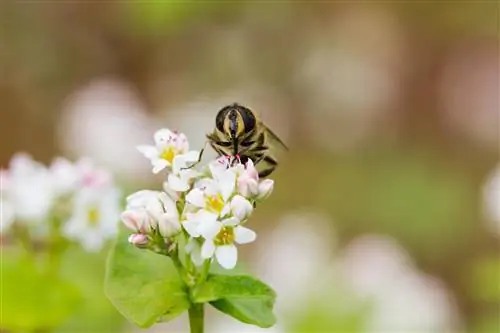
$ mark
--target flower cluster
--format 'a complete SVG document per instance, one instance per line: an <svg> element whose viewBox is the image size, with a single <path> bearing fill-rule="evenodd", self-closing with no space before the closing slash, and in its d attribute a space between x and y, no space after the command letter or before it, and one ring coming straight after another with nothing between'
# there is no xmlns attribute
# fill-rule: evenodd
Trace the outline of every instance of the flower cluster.
<svg viewBox="0 0 500 333"><path fill-rule="evenodd" d="M265 199L272 193L274 183L271 179L260 180L256 169L251 159L244 165L230 157L222 157L198 168L199 151L190 151L185 134L173 132L167 129L161 129L154 134L156 146L141 146L137 148L151 160L154 173L167 168L167 176L163 186L163 191L142 190L127 197L127 206L121 217L125 225L135 233L130 236L129 241L136 246L161 251L162 248L167 251L184 237L186 250L194 264L200 265L205 261L215 258L223 268L230 269L235 267L237 260L237 249L235 245L249 243L256 239L256 233L245 226L257 203Z"/></svg>
<svg viewBox="0 0 500 333"><path fill-rule="evenodd" d="M105 240L113 237L117 231L117 223L120 217L120 194L113 182L112 176L103 170L98 169L87 159L82 159L75 163L63 158L55 158L49 167L34 160L29 154L19 153L12 158L8 169L1 171L0 201L1 207L1 217L0 232L5 233L24 228L35 238L47 238L51 228L55 229L69 240L78 241L87 251L96 251L101 249Z"/></svg>

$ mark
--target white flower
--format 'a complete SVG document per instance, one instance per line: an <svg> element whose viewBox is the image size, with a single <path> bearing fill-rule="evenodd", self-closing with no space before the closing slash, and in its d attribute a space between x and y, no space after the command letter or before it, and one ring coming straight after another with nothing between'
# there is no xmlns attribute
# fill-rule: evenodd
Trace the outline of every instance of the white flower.
<svg viewBox="0 0 500 333"><path fill-rule="evenodd" d="M127 205L126 209L122 214L122 220L127 227L139 233L148 233L153 229L157 229L163 237L170 237L180 232L181 228L179 217L175 201L164 192L147 190L141 190L127 197Z"/></svg>
<svg viewBox="0 0 500 333"><path fill-rule="evenodd" d="M209 212L217 214L219 216L223 217L230 212L229 200L235 189L235 174L231 171L222 167L221 169L220 167L213 163L209 165L213 178L205 178L199 181L196 186L201 186L201 188L195 188L188 193L185 200L192 205L198 208L204 209Z"/></svg>
<svg viewBox="0 0 500 333"><path fill-rule="evenodd" d="M0 199L0 234L6 231L11 226L14 221L14 210L12 205L8 201L1 198Z"/></svg>
<svg viewBox="0 0 500 333"><path fill-rule="evenodd" d="M239 221L237 218L233 217L220 221L205 221L199 226L198 230L205 240L201 249L201 256L205 259L210 259L215 255L216 259L223 268L231 269L235 267L237 260L237 249L234 243L243 244L253 242L256 238L255 232L247 228L238 225Z"/></svg>
<svg viewBox="0 0 500 333"><path fill-rule="evenodd" d="M167 167L171 167L174 159L178 155L187 153L189 149L189 144L186 136L182 133L173 132L168 129L159 129L154 135L155 146L147 145L139 145L137 148L144 156L150 160L153 167L152 171L156 174Z"/></svg>
<svg viewBox="0 0 500 333"><path fill-rule="evenodd" d="M55 194L51 176L49 170L43 165L35 161L27 154L20 153L15 155L10 162L10 167L8 173L8 189L2 192L2 197L10 202L16 220L22 223L37 223L47 218L54 201Z"/></svg>
<svg viewBox="0 0 500 333"><path fill-rule="evenodd" d="M80 169L67 159L59 157L54 159L49 169L51 175L55 193L58 195L63 195L68 194L75 190L80 183L82 179L83 174Z"/></svg>
<svg viewBox="0 0 500 333"><path fill-rule="evenodd" d="M110 187L106 189L98 188L85 187L76 193L73 204L73 212L71 217L63 227L62 231L65 236L69 238L80 242L83 247L88 251L99 251L106 240L113 237L117 233L118 223L120 216L119 192L116 188Z"/></svg>
<svg viewBox="0 0 500 333"><path fill-rule="evenodd" d="M190 190L190 181L194 178L200 174L193 168L186 168L193 163L197 162L199 157L199 152L195 151L191 151L185 154L175 156L173 160L172 171L168 176L167 181L167 186L172 190L178 192L184 192Z"/></svg>

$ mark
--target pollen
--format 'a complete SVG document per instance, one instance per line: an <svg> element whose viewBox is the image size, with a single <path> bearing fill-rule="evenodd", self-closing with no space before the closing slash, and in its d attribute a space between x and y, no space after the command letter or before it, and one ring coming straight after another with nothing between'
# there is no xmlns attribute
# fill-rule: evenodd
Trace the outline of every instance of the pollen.
<svg viewBox="0 0 500 333"><path fill-rule="evenodd" d="M225 245L232 244L234 241L234 231L233 227L223 227L220 232L219 232L215 238L215 245L219 246L221 245Z"/></svg>
<svg viewBox="0 0 500 333"><path fill-rule="evenodd" d="M172 163L173 160L176 154L176 153L173 147L168 147L164 149L160 156L163 159L171 163Z"/></svg>
<svg viewBox="0 0 500 333"><path fill-rule="evenodd" d="M208 196L206 199L206 204L208 209L212 211L217 213L221 212L224 206L224 202L222 196L219 194L215 194L217 195Z"/></svg>
<svg viewBox="0 0 500 333"><path fill-rule="evenodd" d="M87 210L87 220L90 225L94 226L98 224L100 217L100 213L97 207L92 207Z"/></svg>

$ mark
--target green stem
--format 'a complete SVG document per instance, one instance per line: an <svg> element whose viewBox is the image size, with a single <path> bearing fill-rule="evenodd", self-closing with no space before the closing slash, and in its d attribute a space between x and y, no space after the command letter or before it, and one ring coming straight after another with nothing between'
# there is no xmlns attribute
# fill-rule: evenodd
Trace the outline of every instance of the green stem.
<svg viewBox="0 0 500 333"><path fill-rule="evenodd" d="M190 327L190 333L204 333L204 305L202 304L192 304L191 308L188 310Z"/></svg>
<svg viewBox="0 0 500 333"><path fill-rule="evenodd" d="M205 282L209 272L211 263L210 259L208 259L204 261L203 265L199 278L198 283L200 284L204 282Z"/></svg>

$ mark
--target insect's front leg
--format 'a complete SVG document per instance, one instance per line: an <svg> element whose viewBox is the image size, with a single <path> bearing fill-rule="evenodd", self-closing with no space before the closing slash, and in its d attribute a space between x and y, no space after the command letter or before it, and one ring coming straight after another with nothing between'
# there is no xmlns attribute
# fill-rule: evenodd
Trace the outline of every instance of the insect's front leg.
<svg viewBox="0 0 500 333"><path fill-rule="evenodd" d="M203 147L200 151L198 158L198 160L190 165L186 167L180 169L183 170L190 169L192 168L201 162L202 158L204 152L206 147L207 141L205 141L205 143Z"/></svg>

